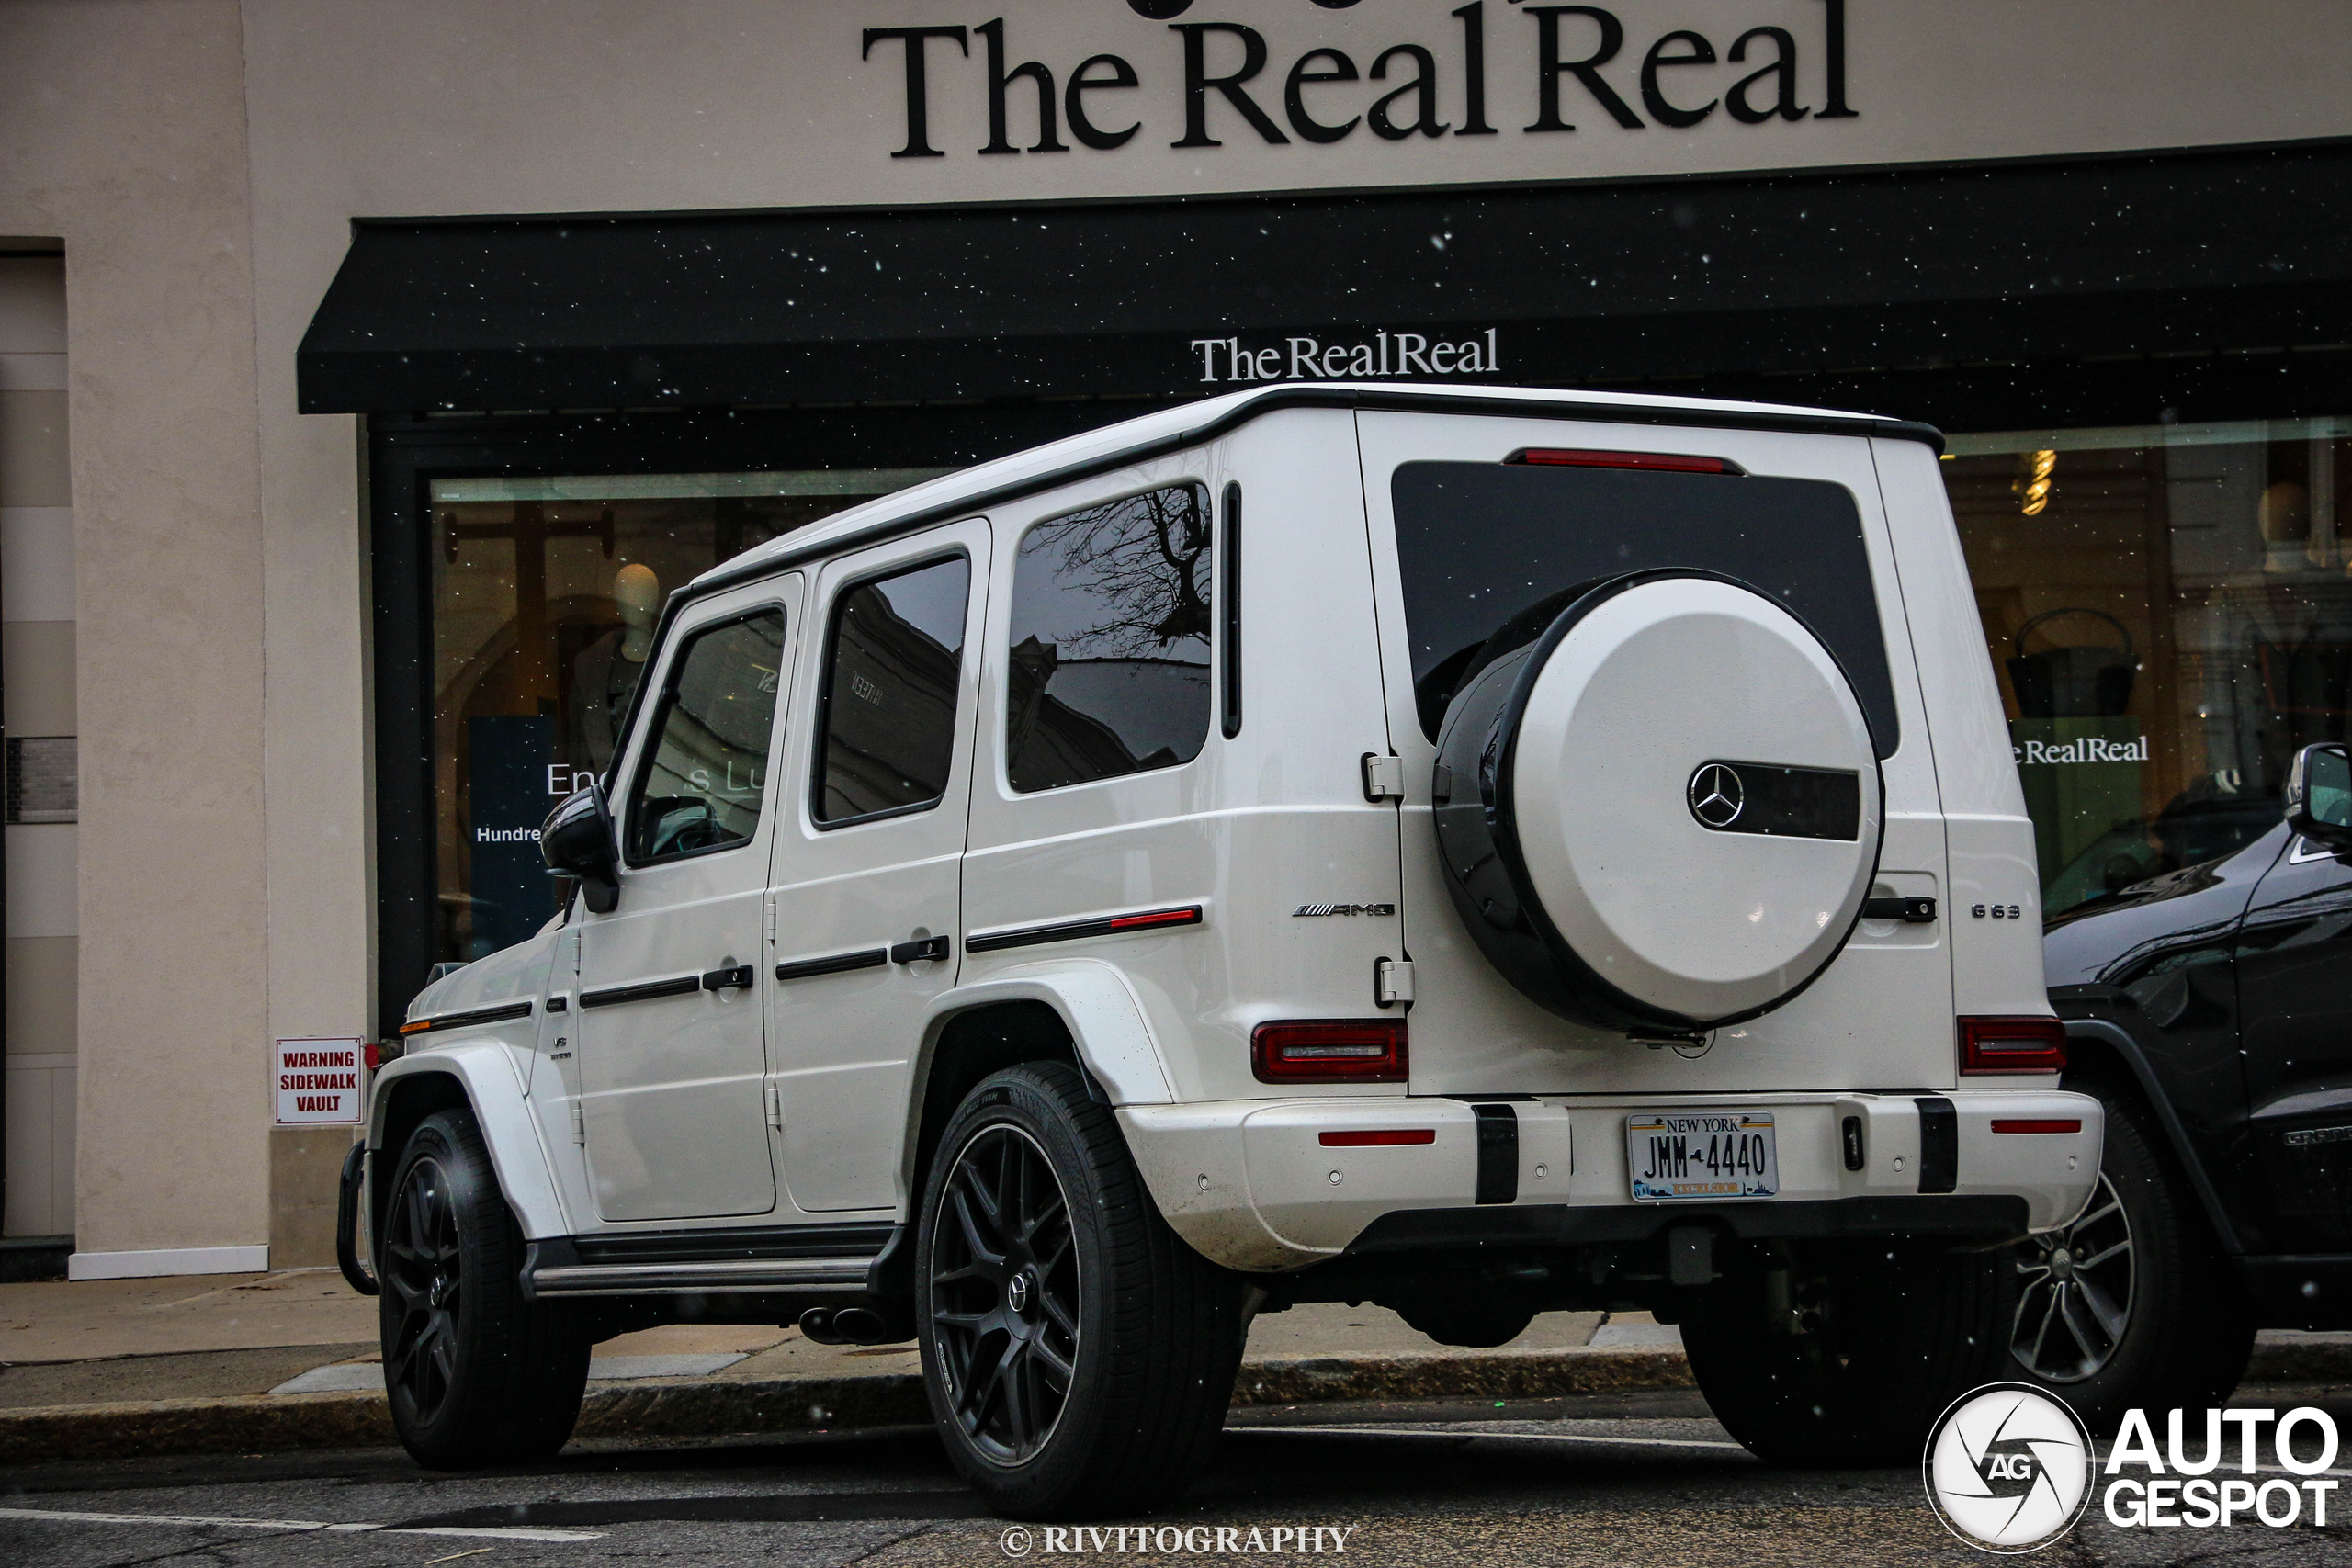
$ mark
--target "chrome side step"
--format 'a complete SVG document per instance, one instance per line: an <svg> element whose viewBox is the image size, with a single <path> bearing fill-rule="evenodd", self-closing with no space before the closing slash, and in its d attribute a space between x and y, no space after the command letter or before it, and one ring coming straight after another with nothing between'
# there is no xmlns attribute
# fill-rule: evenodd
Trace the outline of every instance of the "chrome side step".
<svg viewBox="0 0 2352 1568"><path fill-rule="evenodd" d="M659 1293L698 1293L862 1290L876 1259L869 1256L603 1264L563 1264L533 1268L526 1273L526 1292L535 1296L584 1296Z"/></svg>

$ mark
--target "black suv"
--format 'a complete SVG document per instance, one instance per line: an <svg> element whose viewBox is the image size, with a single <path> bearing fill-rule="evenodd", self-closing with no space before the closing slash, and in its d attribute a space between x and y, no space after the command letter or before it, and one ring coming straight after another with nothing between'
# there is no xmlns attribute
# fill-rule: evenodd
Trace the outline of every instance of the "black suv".
<svg viewBox="0 0 2352 1568"><path fill-rule="evenodd" d="M2257 1327L2352 1328L2352 756L2341 743L2307 747L2294 760L2279 824L2236 852L2139 883L2052 921L2045 937L2046 978L2070 1037L2067 1086L2098 1094L2109 1107L2100 1186L2080 1218L2019 1245L2013 1351L2022 1371L2064 1396L2090 1422L2110 1427L2127 1408L2191 1408L2218 1403L2241 1377Z"/></svg>

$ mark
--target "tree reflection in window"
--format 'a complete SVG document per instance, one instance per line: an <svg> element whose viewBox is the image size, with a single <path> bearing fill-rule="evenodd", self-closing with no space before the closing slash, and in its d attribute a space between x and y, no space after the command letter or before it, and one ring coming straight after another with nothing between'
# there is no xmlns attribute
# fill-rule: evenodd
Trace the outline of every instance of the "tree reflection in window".
<svg viewBox="0 0 2352 1568"><path fill-rule="evenodd" d="M1023 536L1016 567L1012 616L1007 738L1008 773L1013 789L1026 793L1178 765L1199 755L1210 721L1211 526L1206 491L1195 484L1136 494L1039 523Z"/></svg>
<svg viewBox="0 0 2352 1568"><path fill-rule="evenodd" d="M859 584L842 594L835 608L829 652L816 818L825 825L935 806L945 791L953 753L970 562L960 555Z"/></svg>

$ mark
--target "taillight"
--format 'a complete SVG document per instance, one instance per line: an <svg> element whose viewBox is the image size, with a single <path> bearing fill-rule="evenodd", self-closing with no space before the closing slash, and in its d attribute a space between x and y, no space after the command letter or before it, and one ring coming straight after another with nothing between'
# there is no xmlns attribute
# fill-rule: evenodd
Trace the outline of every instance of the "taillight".
<svg viewBox="0 0 2352 1568"><path fill-rule="evenodd" d="M2067 1065L2064 1025L2054 1018L1964 1018L1960 1020L1961 1071L1965 1074L1995 1074L2062 1071Z"/></svg>
<svg viewBox="0 0 2352 1568"><path fill-rule="evenodd" d="M1406 1024L1402 1019L1345 1021L1278 1021L1258 1024L1251 1035L1252 1071L1261 1082L1402 1082L1408 1076Z"/></svg>
<svg viewBox="0 0 2352 1568"><path fill-rule="evenodd" d="M1734 462L1715 457L1684 455L1600 450L1526 448L1515 452L1504 459L1506 464L1638 469L1745 477L1745 470Z"/></svg>

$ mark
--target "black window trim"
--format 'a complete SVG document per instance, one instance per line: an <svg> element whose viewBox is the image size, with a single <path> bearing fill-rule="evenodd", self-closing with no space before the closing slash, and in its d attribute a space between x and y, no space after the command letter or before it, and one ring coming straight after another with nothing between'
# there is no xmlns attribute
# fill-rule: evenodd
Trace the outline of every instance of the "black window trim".
<svg viewBox="0 0 2352 1568"><path fill-rule="evenodd" d="M1226 739L1237 738L1242 729L1240 549L1243 489L1238 480L1229 480L1224 488L1222 525L1216 543L1223 574L1216 589L1221 598L1216 614L1223 636L1219 678L1222 712L1220 728Z"/></svg>
<svg viewBox="0 0 2352 1568"><path fill-rule="evenodd" d="M1209 518L1212 541L1211 583L1213 597L1221 588L1217 572L1218 535L1216 496L1207 479L1189 475L1139 486L1074 506L1064 506L1022 525L1010 548L1011 569L1017 582L1023 544L1035 528L1081 513L1167 490L1190 489L1198 491L1200 506ZM1179 770L1194 764L1207 749L1205 732L1201 753L1168 765L1023 791L1011 783L1011 683L1003 681L1004 699L998 727L998 764L1004 790L1014 798L1030 799L1070 790ZM1238 732L1238 716L1224 732L1227 737ZM1228 497L1238 497L1238 482L1226 487ZM1008 670L1010 666L1010 622L1006 631ZM1238 716L1238 693L1231 711ZM1212 661L1216 659L1214 622Z"/></svg>
<svg viewBox="0 0 2352 1568"><path fill-rule="evenodd" d="M676 694L677 681L695 643L707 635L772 612L785 618L786 645L790 642L791 611L781 597L678 630L666 641L669 657L655 703L648 709L642 700L646 689L642 682L632 695L619 756L626 755L639 713L649 714L644 747L632 772L629 788L622 797L622 815L617 823L618 848L624 871L645 869L742 850L757 840L758 832L741 840L639 860L631 857L629 848L637 800L647 781L658 750L660 728ZM775 714L781 716L791 661L788 658L780 672ZM762 818L765 822L775 780L772 777L763 792ZM776 727L771 718L771 773L775 772Z"/></svg>
<svg viewBox="0 0 2352 1568"><path fill-rule="evenodd" d="M851 592L866 584L905 575L959 558L966 562L967 574L964 627L969 642L973 579L976 574L973 552L960 540L933 555L922 555L884 565L844 581L826 598L822 621L823 641L817 678L815 721L810 734L808 808L810 827L822 832L936 810L946 799L947 789L932 799L830 820L820 816L823 801L825 752L828 743L837 613ZM957 672L957 705L960 710L967 660L959 654ZM951 743L949 764L952 784L954 749Z"/></svg>

